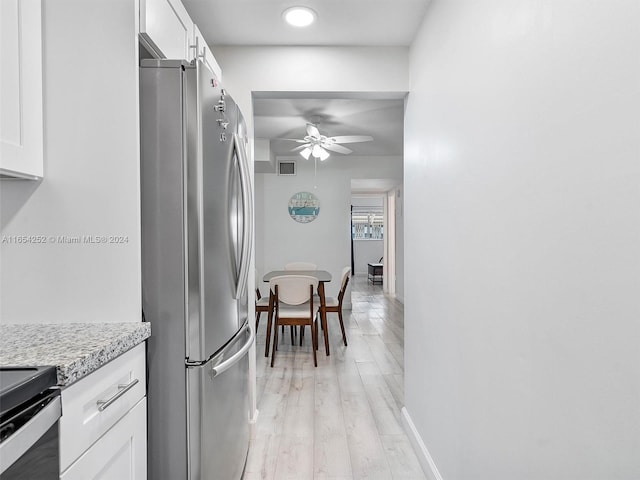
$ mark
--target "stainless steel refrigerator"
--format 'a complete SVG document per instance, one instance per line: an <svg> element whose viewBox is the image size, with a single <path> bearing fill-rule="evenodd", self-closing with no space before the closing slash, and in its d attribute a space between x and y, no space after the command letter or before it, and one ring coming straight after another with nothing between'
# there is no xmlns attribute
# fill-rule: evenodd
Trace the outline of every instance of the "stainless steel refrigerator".
<svg viewBox="0 0 640 480"><path fill-rule="evenodd" d="M152 325L152 335L148 343L148 477L155 480L232 480L241 478L247 456L249 437L248 352L256 336L248 315L247 285L252 238L252 196L246 151L245 123L236 104L220 85L217 78L203 63L168 60L142 60L140 70L142 259L143 316Z"/></svg>

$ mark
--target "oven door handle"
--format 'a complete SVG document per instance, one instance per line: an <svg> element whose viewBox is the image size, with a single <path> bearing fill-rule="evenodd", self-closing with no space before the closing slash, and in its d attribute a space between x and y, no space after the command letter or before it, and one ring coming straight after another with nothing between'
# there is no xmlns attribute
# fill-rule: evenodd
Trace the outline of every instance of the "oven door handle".
<svg viewBox="0 0 640 480"><path fill-rule="evenodd" d="M57 422L61 415L61 401L59 396L56 396L49 404L8 438L0 444L0 475L26 452Z"/></svg>

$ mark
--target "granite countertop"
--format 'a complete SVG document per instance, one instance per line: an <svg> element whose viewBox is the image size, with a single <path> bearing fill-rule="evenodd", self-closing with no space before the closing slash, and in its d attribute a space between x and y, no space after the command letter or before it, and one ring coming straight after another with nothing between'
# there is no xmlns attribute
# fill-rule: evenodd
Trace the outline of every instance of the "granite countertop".
<svg viewBox="0 0 640 480"><path fill-rule="evenodd" d="M142 322L129 322L127 323L78 323L56 324L0 324L0 366L40 366L51 365L57 367L58 386L67 386L94 371L121 354L141 343L151 335L150 323Z"/></svg>

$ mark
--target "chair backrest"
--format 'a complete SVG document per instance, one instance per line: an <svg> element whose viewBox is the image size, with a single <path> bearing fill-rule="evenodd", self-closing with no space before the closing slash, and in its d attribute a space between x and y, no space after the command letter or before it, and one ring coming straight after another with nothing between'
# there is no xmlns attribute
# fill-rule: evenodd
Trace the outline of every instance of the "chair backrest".
<svg viewBox="0 0 640 480"><path fill-rule="evenodd" d="M317 290L318 284L317 278L305 275L284 275L274 277L269 281L271 290L274 294L278 285L278 300L290 305L299 305L304 303L310 299L311 294ZM312 292L310 292L310 285L312 288Z"/></svg>
<svg viewBox="0 0 640 480"><path fill-rule="evenodd" d="M261 293L259 288L256 288L255 291L256 295L256 299L258 300L262 298Z"/></svg>
<svg viewBox="0 0 640 480"><path fill-rule="evenodd" d="M306 262L292 262L285 265L285 270L299 270L297 271L304 270L317 270L317 265L312 263Z"/></svg>
<svg viewBox="0 0 640 480"><path fill-rule="evenodd" d="M351 272L351 268L347 266L343 268L341 278L341 287L338 298L340 303L341 303L345 293L349 280Z"/></svg>

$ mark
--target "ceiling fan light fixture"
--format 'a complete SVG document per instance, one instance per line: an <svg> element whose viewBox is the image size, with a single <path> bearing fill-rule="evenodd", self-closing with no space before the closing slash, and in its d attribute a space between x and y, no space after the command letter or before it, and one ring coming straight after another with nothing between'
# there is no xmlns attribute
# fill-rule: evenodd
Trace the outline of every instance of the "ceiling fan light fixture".
<svg viewBox="0 0 640 480"><path fill-rule="evenodd" d="M316 124L311 123L307 123L306 128L306 135L302 138L277 138L280 140L296 142L299 145L289 150L292 152L299 152L302 157L308 160L311 155L316 159L323 161L330 157L331 153L335 152L346 156L354 151L340 144L345 143L352 143L373 141L373 137L366 135L345 135L329 137L320 133Z"/></svg>
<svg viewBox="0 0 640 480"><path fill-rule="evenodd" d="M316 12L309 7L301 6L296 6L286 9L283 13L283 17L288 24L297 27L306 27L312 24L316 20L317 16Z"/></svg>
<svg viewBox="0 0 640 480"><path fill-rule="evenodd" d="M315 146L314 144L312 151L312 155L315 157L320 157L322 153L324 150L320 145L316 144Z"/></svg>
<svg viewBox="0 0 640 480"><path fill-rule="evenodd" d="M327 159L330 155L326 150L322 149L319 156L320 160L323 161Z"/></svg>
<svg viewBox="0 0 640 480"><path fill-rule="evenodd" d="M312 152L312 151L309 147L305 147L300 153L301 156L307 160L308 160Z"/></svg>

